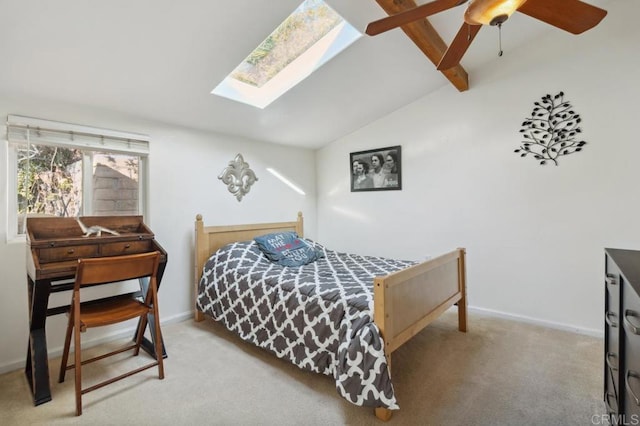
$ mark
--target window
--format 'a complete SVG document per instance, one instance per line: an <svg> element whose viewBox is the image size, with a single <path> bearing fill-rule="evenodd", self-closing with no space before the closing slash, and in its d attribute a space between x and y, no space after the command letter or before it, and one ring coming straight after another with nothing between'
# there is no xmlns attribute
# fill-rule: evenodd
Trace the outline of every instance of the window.
<svg viewBox="0 0 640 426"><path fill-rule="evenodd" d="M362 35L322 0L306 0L290 15L214 89L211 93L260 108L264 108L351 44Z"/></svg>
<svg viewBox="0 0 640 426"><path fill-rule="evenodd" d="M36 215L67 217L90 215L145 215L146 167L148 152L148 136L10 115L7 121L8 158L9 162L8 190L9 198L8 227L7 238L11 239L25 232L24 226L26 217Z"/></svg>

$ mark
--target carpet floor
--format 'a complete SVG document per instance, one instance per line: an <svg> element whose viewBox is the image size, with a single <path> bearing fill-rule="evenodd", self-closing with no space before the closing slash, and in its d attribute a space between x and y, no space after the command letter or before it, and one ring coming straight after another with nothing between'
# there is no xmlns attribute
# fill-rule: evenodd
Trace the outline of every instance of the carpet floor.
<svg viewBox="0 0 640 426"><path fill-rule="evenodd" d="M0 375L0 420L3 425L60 425L64 424L123 425L382 425L370 409L352 405L338 396L332 378L304 371L240 340L214 321L209 319L200 323L189 321L163 326L168 357L165 361L165 380L157 380L157 369L150 369L83 396L83 416L75 417L73 372L69 370L65 383L57 384L59 358L50 360L52 400L35 408L32 403L29 388L22 370ZM601 339L471 312L468 333L457 332L457 316L455 309L446 313L393 354L393 381L400 407L387 425L516 425L580 425L603 424L603 344ZM148 362L148 356L132 357L126 353L83 367L83 386L95 383L98 377L116 375L135 364ZM125 342L103 344L86 351L100 354Z"/></svg>

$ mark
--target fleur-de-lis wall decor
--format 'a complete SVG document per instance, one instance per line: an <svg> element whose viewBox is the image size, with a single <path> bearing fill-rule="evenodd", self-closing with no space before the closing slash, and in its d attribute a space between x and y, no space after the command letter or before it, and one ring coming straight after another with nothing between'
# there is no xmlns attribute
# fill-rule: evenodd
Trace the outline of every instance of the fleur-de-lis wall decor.
<svg viewBox="0 0 640 426"><path fill-rule="evenodd" d="M581 121L580 116L572 108L569 102L564 100L564 94L562 91L552 97L548 94L542 97L540 102L535 102L531 117L525 119L520 130L524 139L521 143L520 148L513 151L523 157L530 155L535 159L539 161L540 165L544 165L551 160L557 167L558 163L558 157L581 151L586 142L578 139L578 135L582 132L578 125Z"/></svg>
<svg viewBox="0 0 640 426"><path fill-rule="evenodd" d="M222 182L226 184L228 189L236 198L239 202L249 192L251 187L258 179L253 171L249 168L249 164L245 162L241 154L237 154L237 155L220 174L218 177Z"/></svg>

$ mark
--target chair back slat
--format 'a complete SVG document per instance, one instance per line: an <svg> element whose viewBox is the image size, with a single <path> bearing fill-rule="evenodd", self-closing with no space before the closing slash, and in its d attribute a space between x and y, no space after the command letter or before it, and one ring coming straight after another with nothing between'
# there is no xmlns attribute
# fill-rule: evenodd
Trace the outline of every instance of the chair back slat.
<svg viewBox="0 0 640 426"><path fill-rule="evenodd" d="M77 290L83 286L115 282L144 277L151 277L155 278L160 256L159 251L145 253L119 256L79 259L75 282L75 289Z"/></svg>

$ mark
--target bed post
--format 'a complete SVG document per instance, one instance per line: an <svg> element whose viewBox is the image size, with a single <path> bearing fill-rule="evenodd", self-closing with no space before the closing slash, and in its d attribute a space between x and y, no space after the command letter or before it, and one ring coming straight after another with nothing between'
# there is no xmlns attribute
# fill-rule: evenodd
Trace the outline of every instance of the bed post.
<svg viewBox="0 0 640 426"><path fill-rule="evenodd" d="M380 407L378 407L374 409L374 413L377 418L385 422L391 419L392 415L392 410L386 408Z"/></svg>
<svg viewBox="0 0 640 426"><path fill-rule="evenodd" d="M374 307L373 311L374 317L374 321L380 332L382 339L385 340L385 333L386 326L385 322L389 315L385 310L385 287L384 277L375 277L373 289L374 291ZM390 374L391 366L391 351L389 351L389 342L385 341L385 345L384 350Z"/></svg>
<svg viewBox="0 0 640 426"><path fill-rule="evenodd" d="M296 231L299 237L304 237L304 236L303 215L301 211L299 211L297 216Z"/></svg>
<svg viewBox="0 0 640 426"><path fill-rule="evenodd" d="M459 260L458 264L459 272L458 274L459 278L459 286L461 294L461 299L457 302L458 310L458 325L459 331L463 332L467 332L467 312L466 281L466 250L463 248L458 248L459 254Z"/></svg>
<svg viewBox="0 0 640 426"><path fill-rule="evenodd" d="M206 260L208 244L204 244L205 237L203 219L201 214L196 214L195 231L195 257L194 261L195 265L194 276L194 321L199 322L204 320L204 315L198 308L196 301L198 290L198 285L203 266L203 264Z"/></svg>
<svg viewBox="0 0 640 426"><path fill-rule="evenodd" d="M385 310L385 294L384 285L385 285L383 277L374 277L374 322L378 328L385 345L384 350L387 363L389 377L391 377L391 352L389 349L389 342L385 341L385 321L389 314ZM387 421L391 419L392 415L392 410L382 407L376 407L373 412L377 418L383 421Z"/></svg>

